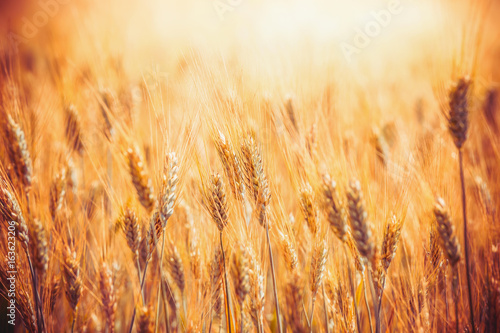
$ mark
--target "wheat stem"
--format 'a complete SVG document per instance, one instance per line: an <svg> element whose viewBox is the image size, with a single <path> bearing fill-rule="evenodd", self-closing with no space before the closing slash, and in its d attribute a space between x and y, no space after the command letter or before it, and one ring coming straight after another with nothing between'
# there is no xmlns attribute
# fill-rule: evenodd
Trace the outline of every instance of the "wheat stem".
<svg viewBox="0 0 500 333"><path fill-rule="evenodd" d="M313 321L314 311L316 296L313 296L312 301L311 309L310 322L309 320L310 324L310 333L314 332L313 331Z"/></svg>
<svg viewBox="0 0 500 333"><path fill-rule="evenodd" d="M452 288L455 306L455 312L456 328L456 332L458 333L459 331L460 324L459 315L459 283L458 266L456 265L452 267L453 278L452 283Z"/></svg>
<svg viewBox="0 0 500 333"><path fill-rule="evenodd" d="M163 302L164 310L165 314L166 328L167 333L170 333L170 322L168 306L165 288L163 285L163 282L161 283L162 287L162 295L161 295ZM161 277L162 279L164 278L162 277Z"/></svg>
<svg viewBox="0 0 500 333"><path fill-rule="evenodd" d="M275 301L275 305L277 320L278 332L282 333L281 320L280 316L279 303L278 298L276 281L275 274L274 263L271 246L269 232L269 228L267 218L266 220L266 234L268 246L269 255L270 259L271 272L272 274L273 286Z"/></svg>
<svg viewBox="0 0 500 333"><path fill-rule="evenodd" d="M160 278L159 286L157 294L157 311L155 321L155 333L157 332L160 309L160 292L163 292L163 282L162 284L163 270L162 268L163 264L163 259L165 243L165 232L163 232L162 235L162 243L159 266ZM168 317L164 319L168 322Z"/></svg>
<svg viewBox="0 0 500 333"><path fill-rule="evenodd" d="M328 333L329 333L329 325L328 310L326 296L325 290L324 283L322 285L323 300L325 319L325 331Z"/></svg>
<svg viewBox="0 0 500 333"><path fill-rule="evenodd" d="M136 250L136 260L137 270L139 285L141 285L141 272L139 256L138 255ZM144 306L146 306L144 294L143 290L141 288L141 296L143 303Z"/></svg>
<svg viewBox="0 0 500 333"><path fill-rule="evenodd" d="M38 326L40 326L38 328L42 333L44 329L45 331L45 322L43 313L42 308L42 303L39 297L39 294L37 288L37 280L35 271L34 271L31 259L28 248L25 248L26 253L30 270L31 274L32 280L33 285L32 285L35 298L35 305L37 309L38 317L39 320L37 322Z"/></svg>
<svg viewBox="0 0 500 333"><path fill-rule="evenodd" d="M357 329L358 333L361 333L360 323L359 312L356 297L354 283L353 278L353 274L351 270L351 266L349 262L348 257L347 247L345 243L343 243L344 252L346 260L346 262L348 270L349 281L350 283L352 296L355 310Z"/></svg>
<svg viewBox="0 0 500 333"><path fill-rule="evenodd" d="M471 283L471 278L469 256L469 244L467 224L466 198L465 186L463 164L463 154L462 149L459 149L459 164L461 184L462 200L462 205L463 225L465 256L466 270L467 280L468 294L470 314L470 319L472 327L472 332L475 333L475 328L473 307L473 303Z"/></svg>
<svg viewBox="0 0 500 333"><path fill-rule="evenodd" d="M75 332L74 331L75 323L76 325L77 311L78 307L76 307L74 311L72 323L71 328L71 333Z"/></svg>
<svg viewBox="0 0 500 333"><path fill-rule="evenodd" d="M147 269L149 262L149 260L147 260L145 266L143 273L143 277L142 275L140 290L142 294L144 286L144 285ZM129 333L131 333L133 328L134 320L135 322L136 312L136 307L134 307L133 315L131 321L129 329Z"/></svg>
<svg viewBox="0 0 500 333"><path fill-rule="evenodd" d="M243 332L244 326L244 316L243 305L241 305L240 308L240 332Z"/></svg>
<svg viewBox="0 0 500 333"><path fill-rule="evenodd" d="M222 230L220 233L220 242L222 254L223 266L224 271L226 302L226 307L227 329L229 333L231 333L231 317L230 306L229 289L225 260L225 252L223 247L222 234Z"/></svg>
<svg viewBox="0 0 500 333"><path fill-rule="evenodd" d="M370 332L373 333L373 327L371 311L368 301L367 294L366 284L366 280L363 276L363 284L364 296L365 304L367 309L369 321L370 328Z"/></svg>
<svg viewBox="0 0 500 333"><path fill-rule="evenodd" d="M376 299L376 292L374 286L372 275L369 271L367 268L366 273L368 276L369 284L371 292L375 315L376 327L375 333L380 333L381 328L379 314L378 303Z"/></svg>

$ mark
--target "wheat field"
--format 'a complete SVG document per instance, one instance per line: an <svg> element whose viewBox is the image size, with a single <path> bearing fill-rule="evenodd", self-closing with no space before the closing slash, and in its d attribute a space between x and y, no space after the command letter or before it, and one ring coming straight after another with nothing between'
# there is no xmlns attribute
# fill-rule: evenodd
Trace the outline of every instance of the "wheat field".
<svg viewBox="0 0 500 333"><path fill-rule="evenodd" d="M500 332L500 121L499 110L500 5L494 1L395 1L256 1L234 0L210 1L29 0L0 2L0 254L1 332Z"/></svg>

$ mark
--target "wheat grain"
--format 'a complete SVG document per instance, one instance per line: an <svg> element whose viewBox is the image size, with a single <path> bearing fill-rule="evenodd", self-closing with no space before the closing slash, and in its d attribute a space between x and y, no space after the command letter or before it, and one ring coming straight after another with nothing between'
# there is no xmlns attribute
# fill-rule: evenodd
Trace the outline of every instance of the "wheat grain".
<svg viewBox="0 0 500 333"><path fill-rule="evenodd" d="M324 210L326 213L327 219L334 233L338 238L340 240L344 242L346 239L347 227L347 223L345 214L345 210L338 194L337 186L335 181L331 179L327 173L322 176L323 184L322 183L323 200Z"/></svg>
<svg viewBox="0 0 500 333"><path fill-rule="evenodd" d="M106 325L109 332L115 332L115 319L117 306L116 299L116 292L114 286L113 275L110 269L104 261L101 265L99 283L101 295L101 299L105 316Z"/></svg>
<svg viewBox="0 0 500 333"><path fill-rule="evenodd" d="M63 260L62 264L63 272L63 277L65 293L66 297L73 312L75 312L81 296L82 292L82 280L80 274L80 269L79 264L77 260L76 252L68 246L63 247Z"/></svg>
<svg viewBox="0 0 500 333"><path fill-rule="evenodd" d="M176 199L176 195L177 185L179 180L178 175L178 161L175 153L171 152L172 153L168 153L165 159L164 169L163 173L161 177L161 185L160 192L158 200L158 207L160 214L163 228L165 228L168 220L172 215L174 210L174 206Z"/></svg>
<svg viewBox="0 0 500 333"><path fill-rule="evenodd" d="M396 253L401 233L402 226L402 222L397 219L395 215L392 215L386 226L384 233L381 254L381 261L383 269L387 271Z"/></svg>
<svg viewBox="0 0 500 333"><path fill-rule="evenodd" d="M460 259L461 255L460 246L456 237L452 223L445 203L442 198L437 198L435 204L434 209L434 213L437 225L436 226L440 236L440 244L444 253L450 262L451 265L456 265Z"/></svg>
<svg viewBox="0 0 500 333"><path fill-rule="evenodd" d="M18 178L26 189L30 189L32 182L33 172L31 156L30 155L27 144L24 131L20 127L9 114L7 116L7 120L5 128L5 132L7 143L6 147L10 161L14 167L15 172Z"/></svg>
<svg viewBox="0 0 500 333"><path fill-rule="evenodd" d="M449 95L449 104L448 127L450 133L453 138L455 146L459 149L462 147L467 138L469 125L469 98L471 83L470 79L467 76L459 79L451 89Z"/></svg>
<svg viewBox="0 0 500 333"><path fill-rule="evenodd" d="M36 218L32 220L30 231L30 235L31 243L30 241L31 250L34 260L34 267L38 270L39 276L43 276L47 270L48 266L49 256L48 242L46 230L42 223Z"/></svg>
<svg viewBox="0 0 500 333"><path fill-rule="evenodd" d="M153 209L155 204L154 191L153 191L151 179L148 177L143 160L136 148L130 148L127 150L127 154L129 170L130 175L138 196L139 200L145 209L150 213Z"/></svg>
<svg viewBox="0 0 500 333"><path fill-rule="evenodd" d="M300 194L300 200L302 212L304 216L307 226L314 237L317 233L319 228L319 211L316 204L313 191L310 185L306 184L304 188L301 189Z"/></svg>
<svg viewBox="0 0 500 333"><path fill-rule="evenodd" d="M347 192L347 199L349 211L350 223L353 237L357 248L361 256L366 260L370 261L374 254L374 244L372 240L372 235L371 224L368 220L368 215L366 211L360 184L358 180L351 180Z"/></svg>

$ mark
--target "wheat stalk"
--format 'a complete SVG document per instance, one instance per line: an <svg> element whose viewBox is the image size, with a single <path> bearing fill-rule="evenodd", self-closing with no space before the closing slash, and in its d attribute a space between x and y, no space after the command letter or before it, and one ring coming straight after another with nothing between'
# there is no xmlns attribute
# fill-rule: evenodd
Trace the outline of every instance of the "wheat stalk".
<svg viewBox="0 0 500 333"><path fill-rule="evenodd" d="M159 270L161 278L163 275L163 269L162 265L165 243L165 230L168 220L172 216L176 199L176 192L178 181L178 161L175 152L171 152L166 154L163 171L161 178L161 184L158 202L158 215L155 221L158 240L160 229L163 236L161 249ZM156 323L155 328L157 330L160 305L160 299L159 294L161 290L164 300L166 297L162 282L160 284L157 296L158 300L157 307L157 313L155 323ZM169 332L168 313L168 308L166 304L163 305L166 313L167 329Z"/></svg>
<svg viewBox="0 0 500 333"><path fill-rule="evenodd" d="M466 198L463 161L463 151L462 147L466 140L468 135L469 121L469 98L472 82L467 76L459 79L449 92L449 113L447 117L448 121L448 128L459 154L459 164L461 185L462 201L462 212L463 222L464 244L465 261L467 278L468 296L472 332L476 331L474 319L474 306L472 294L470 266L469 251L469 238L467 224Z"/></svg>
<svg viewBox="0 0 500 333"><path fill-rule="evenodd" d="M222 259L224 271L224 280L226 303L227 330L231 333L231 313L230 306L229 289L225 259L225 255L222 238L224 229L228 224L229 219L228 216L228 208L224 184L221 178L220 174L216 173L211 175L208 188L209 188L209 193L205 193L205 199L207 208L214 222L219 230L220 240L220 245L222 253Z"/></svg>
<svg viewBox="0 0 500 333"><path fill-rule="evenodd" d="M248 135L243 141L241 151L244 161L244 167L247 187L254 201L257 211L257 218L259 222L265 229L269 255L273 284L278 331L282 333L281 319L274 264L272 250L269 233L269 220L268 213L271 195L267 178L264 172L261 153L252 135Z"/></svg>
<svg viewBox="0 0 500 333"><path fill-rule="evenodd" d="M375 256L375 246L372 237L372 226L368 219L368 215L365 208L365 204L359 181L355 180L350 180L347 192L347 198L350 222L353 238L355 241L356 247L365 263L372 262ZM376 333L380 333L380 323L377 298L370 270L365 270L368 277L375 312L376 322ZM366 299L366 288L365 290L365 301ZM367 306L368 311L370 311L368 305Z"/></svg>

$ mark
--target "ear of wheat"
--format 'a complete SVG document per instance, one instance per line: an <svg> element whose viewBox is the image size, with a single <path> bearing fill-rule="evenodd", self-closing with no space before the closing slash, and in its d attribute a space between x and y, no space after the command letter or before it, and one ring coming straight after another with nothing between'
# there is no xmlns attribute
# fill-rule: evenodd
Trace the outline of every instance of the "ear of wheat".
<svg viewBox="0 0 500 333"><path fill-rule="evenodd" d="M79 115L75 106L73 105L68 105L66 108L66 126L65 131L66 137L71 148L76 152L82 156L84 148L83 142L82 135L83 137L81 122Z"/></svg>
<svg viewBox="0 0 500 333"><path fill-rule="evenodd" d="M131 207L127 205L123 213L122 220L122 224L127 244L134 255L134 257L138 255L139 246L141 242L141 231L136 213L134 211Z"/></svg>
<svg viewBox="0 0 500 333"><path fill-rule="evenodd" d="M74 331L77 315L77 308L82 292L82 279L80 273L80 268L79 263L77 259L76 252L67 245L63 249L62 259L63 277L65 294L69 304L73 312L73 319L71 331Z"/></svg>
<svg viewBox="0 0 500 333"><path fill-rule="evenodd" d="M454 231L454 228L445 203L442 198L437 198L434 208L434 213L437 225L436 224L437 230L440 236L440 244L444 253L449 261L451 265L455 266L460 260L461 254L460 246Z"/></svg>
<svg viewBox="0 0 500 333"><path fill-rule="evenodd" d="M300 192L300 199L302 212L304 216L307 226L314 237L317 233L319 228L319 218L318 216L319 212L315 200L312 188L308 183Z"/></svg>
<svg viewBox="0 0 500 333"><path fill-rule="evenodd" d="M165 159L164 171L161 177L161 185L160 194L158 199L158 203L159 209L161 216L163 228L165 227L168 219L172 216L176 199L177 184L179 180L178 175L178 161L175 153L171 152L172 153L168 153Z"/></svg>
<svg viewBox="0 0 500 333"><path fill-rule="evenodd" d="M36 218L32 220L30 228L30 240L31 251L33 255L34 265L37 270L40 277L44 275L48 268L49 254L47 232L41 221Z"/></svg>
<svg viewBox="0 0 500 333"><path fill-rule="evenodd" d="M258 220L263 227L268 223L267 212L271 197L268 181L263 168L263 163L261 153L252 135L248 135L243 141L241 149L241 153L243 157L244 163L245 177L248 191L249 191L256 207Z"/></svg>
<svg viewBox="0 0 500 333"><path fill-rule="evenodd" d="M222 232L228 223L228 208L226 196L225 191L225 187L220 174L213 174L210 179L209 188L210 193L207 193L206 203L208 207L209 212L213 220L220 232Z"/></svg>
<svg viewBox="0 0 500 333"><path fill-rule="evenodd" d="M113 275L110 269L104 261L101 266L100 271L99 283L101 295L101 299L103 306L107 328L109 332L115 332L115 319L117 307L116 298L116 293L113 280Z"/></svg>
<svg viewBox="0 0 500 333"><path fill-rule="evenodd" d="M351 180L347 192L347 198L349 213L351 227L353 238L355 241L356 246L361 256L370 262L375 252L374 249L374 244L372 238L371 224L368 220L368 215L366 211L360 184L358 180Z"/></svg>
<svg viewBox="0 0 500 333"><path fill-rule="evenodd" d="M146 210L150 212L153 210L155 203L154 193L151 180L146 172L144 163L142 158L139 154L136 148L130 148L127 150L127 154L129 170L130 175L138 196L139 200Z"/></svg>
<svg viewBox="0 0 500 333"><path fill-rule="evenodd" d="M326 214L328 221L335 235L343 242L345 242L346 235L347 231L347 225L344 207L342 202L339 196L336 182L330 178L329 174L324 174L322 178L323 182L322 186L324 210Z"/></svg>
<svg viewBox="0 0 500 333"><path fill-rule="evenodd" d="M448 128L456 146L459 150L463 145L467 138L469 125L469 98L471 82L469 78L464 77L459 79L450 91L449 98Z"/></svg>
<svg viewBox="0 0 500 333"><path fill-rule="evenodd" d="M31 186L33 173L31 157L28 148L24 132L9 114L6 121L5 130L7 145L6 145L9 158L14 168L16 175L23 185L25 189L29 189Z"/></svg>
<svg viewBox="0 0 500 333"><path fill-rule="evenodd" d="M245 193L245 186L244 179L239 159L233 149L227 141L224 135L220 131L215 139L215 146L229 182L231 190L236 198L241 201L243 200Z"/></svg>
<svg viewBox="0 0 500 333"><path fill-rule="evenodd" d="M391 215L390 219L386 226L384 233L382 246L381 253L381 261L383 269L387 272L388 269L396 253L401 233L402 226L402 222L397 219L395 215Z"/></svg>
<svg viewBox="0 0 500 333"><path fill-rule="evenodd" d="M9 225L14 225L16 232L16 236L26 250L28 249L29 238L28 229L27 225L20 207L18 202L15 196L2 184L2 188L0 190L0 208L3 222Z"/></svg>

